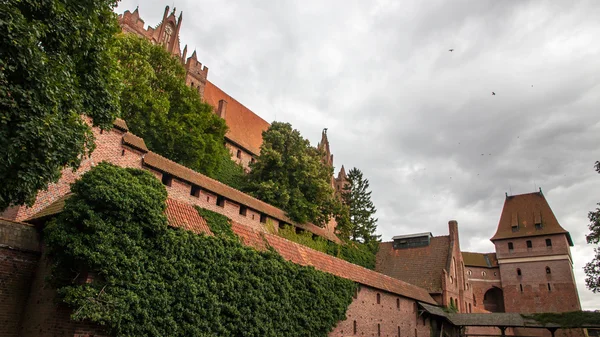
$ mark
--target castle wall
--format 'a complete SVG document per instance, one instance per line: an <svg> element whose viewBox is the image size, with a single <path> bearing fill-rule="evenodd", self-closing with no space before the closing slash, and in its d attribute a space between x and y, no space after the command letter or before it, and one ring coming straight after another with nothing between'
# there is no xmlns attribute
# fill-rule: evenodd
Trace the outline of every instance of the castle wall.
<svg viewBox="0 0 600 337"><path fill-rule="evenodd" d="M415 301L407 298L365 286L361 286L355 298L349 307L347 313L347 319L338 323L334 330L328 335L331 337L356 336L384 336L421 337L430 336L430 319L423 319L418 317L417 306ZM377 297L379 293L380 303L377 303ZM356 333L353 327L356 326Z"/></svg>
<svg viewBox="0 0 600 337"><path fill-rule="evenodd" d="M249 171L249 164L254 160L252 155L244 149L230 142L226 142L225 146L229 151L231 155L232 160L238 164L242 165L243 168L247 171Z"/></svg>
<svg viewBox="0 0 600 337"><path fill-rule="evenodd" d="M502 289L502 285L500 275L500 268L484 268L482 267L466 266L466 276L468 280L468 287L472 288L473 304L475 309L471 311L476 313L476 310L485 310L484 301L484 296L487 291L495 287L495 288Z"/></svg>
<svg viewBox="0 0 600 337"><path fill-rule="evenodd" d="M37 233L33 226L8 221L0 220L0 337L14 337L19 336L19 324L28 299L31 285L35 276L35 272L40 256L39 241Z"/></svg>
<svg viewBox="0 0 600 337"><path fill-rule="evenodd" d="M449 221L450 250L450 267L443 276L444 300L443 306L449 306L450 300L454 301L459 313L468 313L470 307L472 312L473 302L473 297L472 288L466 286L468 282L465 273L465 268L464 263L460 249L459 235L458 230L458 225L456 221Z"/></svg>

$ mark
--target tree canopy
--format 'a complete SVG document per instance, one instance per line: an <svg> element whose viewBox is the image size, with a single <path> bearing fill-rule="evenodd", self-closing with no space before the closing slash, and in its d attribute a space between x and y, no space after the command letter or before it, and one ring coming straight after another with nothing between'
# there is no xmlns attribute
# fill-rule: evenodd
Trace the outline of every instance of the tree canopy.
<svg viewBox="0 0 600 337"><path fill-rule="evenodd" d="M72 187L73 196L66 201L64 211L44 229L45 240L53 266L51 280L63 302L72 307L74 320L86 320L101 325L110 336L327 336L339 320L343 320L356 288L355 282L286 261L274 251L261 252L242 245L234 236L226 216L201 210L215 236L200 235L180 229L168 228L165 213L167 192L160 181L147 171L118 167L102 162L81 177ZM91 275L91 282L85 282L86 274Z"/></svg>
<svg viewBox="0 0 600 337"><path fill-rule="evenodd" d="M334 196L334 191L331 185L333 168L327 166L322 162L323 154L318 150L310 145L309 141L303 138L298 130L293 129L290 123L273 122L268 130L263 133L263 141L260 154L255 163L250 165L249 184L247 191L256 197L266 202L283 209L292 220L302 223L310 222L323 227L335 213L337 200Z"/></svg>
<svg viewBox="0 0 600 337"><path fill-rule="evenodd" d="M212 113L212 107L203 101L197 91L187 86L185 78L186 71L178 59L174 57L161 46L153 44L146 40L130 34L122 34L117 37L116 57L119 61L121 74L125 85L120 98L122 115L133 133L143 138L149 149L185 166L209 176L215 176L225 160L229 160L230 154L223 145L227 127L224 120Z"/></svg>
<svg viewBox="0 0 600 337"><path fill-rule="evenodd" d="M83 157L94 148L93 137L90 129L80 117L83 113L92 118L94 125L108 129L119 112L118 97L120 86L115 62L110 52L114 35L118 30L116 17L112 10L117 1L105 0L0 0L0 186L0 212L11 204L32 204L39 190L58 180L62 169L66 166L74 168L78 167Z"/></svg>
<svg viewBox="0 0 600 337"><path fill-rule="evenodd" d="M363 173L358 168L354 168L349 171L347 178L348 183L344 187L342 194L342 198L349 211L349 220L351 224L350 233L350 239L354 241L363 243L367 245L374 244L379 241L380 236L375 234L377 228L376 224L378 219L374 218L376 209L371 199L371 192L369 189L369 180L363 177Z"/></svg>
<svg viewBox="0 0 600 337"><path fill-rule="evenodd" d="M600 247L594 248L595 255L592 261L588 262L584 268L586 275L586 286L595 293L600 292ZM600 244L600 208L597 207L595 211L590 211L588 215L590 222L589 226L590 232L586 237L588 244ZM595 162L595 168L598 173L600 173L600 162ZM599 202L597 206L600 206Z"/></svg>

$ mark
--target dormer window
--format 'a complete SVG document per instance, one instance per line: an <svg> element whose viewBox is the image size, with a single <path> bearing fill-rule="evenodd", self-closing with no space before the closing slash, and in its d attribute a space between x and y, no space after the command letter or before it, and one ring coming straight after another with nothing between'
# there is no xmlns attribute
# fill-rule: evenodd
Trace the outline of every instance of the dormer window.
<svg viewBox="0 0 600 337"><path fill-rule="evenodd" d="M519 226L517 225L513 225L512 227L511 225L512 232L518 232L519 230Z"/></svg>
<svg viewBox="0 0 600 337"><path fill-rule="evenodd" d="M535 229L537 230L541 230L543 227L541 223L536 223L535 225Z"/></svg>

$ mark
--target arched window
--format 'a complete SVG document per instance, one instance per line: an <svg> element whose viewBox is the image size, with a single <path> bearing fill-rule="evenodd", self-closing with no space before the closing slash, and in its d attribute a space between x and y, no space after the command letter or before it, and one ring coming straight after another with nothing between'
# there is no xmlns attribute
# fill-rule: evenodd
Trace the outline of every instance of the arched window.
<svg viewBox="0 0 600 337"><path fill-rule="evenodd" d="M472 275L472 271L470 270L468 270L467 273L469 276Z"/></svg>
<svg viewBox="0 0 600 337"><path fill-rule="evenodd" d="M380 295L378 292L376 296L377 302L377 304L380 304Z"/></svg>
<svg viewBox="0 0 600 337"><path fill-rule="evenodd" d="M520 268L517 268L517 274L518 276L522 276L522 273Z"/></svg>
<svg viewBox="0 0 600 337"><path fill-rule="evenodd" d="M545 271L546 269L546 274L551 274L551 270L547 265L546 267Z"/></svg>
<svg viewBox="0 0 600 337"><path fill-rule="evenodd" d="M482 271L481 275L484 276L486 276L487 273L484 271Z"/></svg>

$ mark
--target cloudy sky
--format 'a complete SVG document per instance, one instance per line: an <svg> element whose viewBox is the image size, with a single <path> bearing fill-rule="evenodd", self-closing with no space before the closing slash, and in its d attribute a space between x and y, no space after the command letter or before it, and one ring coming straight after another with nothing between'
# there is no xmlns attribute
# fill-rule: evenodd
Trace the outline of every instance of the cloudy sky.
<svg viewBox="0 0 600 337"><path fill-rule="evenodd" d="M157 25L167 4L183 12L182 42L197 50L199 60L209 67L209 79L270 123L274 120L289 122L316 145L322 129L327 127L336 167L359 167L370 181L379 220L379 232L387 242L394 235L430 231L435 235L447 235L447 220L458 220L462 251L493 252L489 238L494 234L506 194L530 193L541 187L562 226L571 232L575 245L572 250L581 301L584 309L600 309L600 296L585 289L583 266L592 256L594 247L586 246L587 214L600 200L600 175L593 170L594 161L600 160L600 20L600 1L345 1L246 1L234 3L217 0L124 0L116 10L119 14L140 4L140 13L146 24Z"/></svg>

